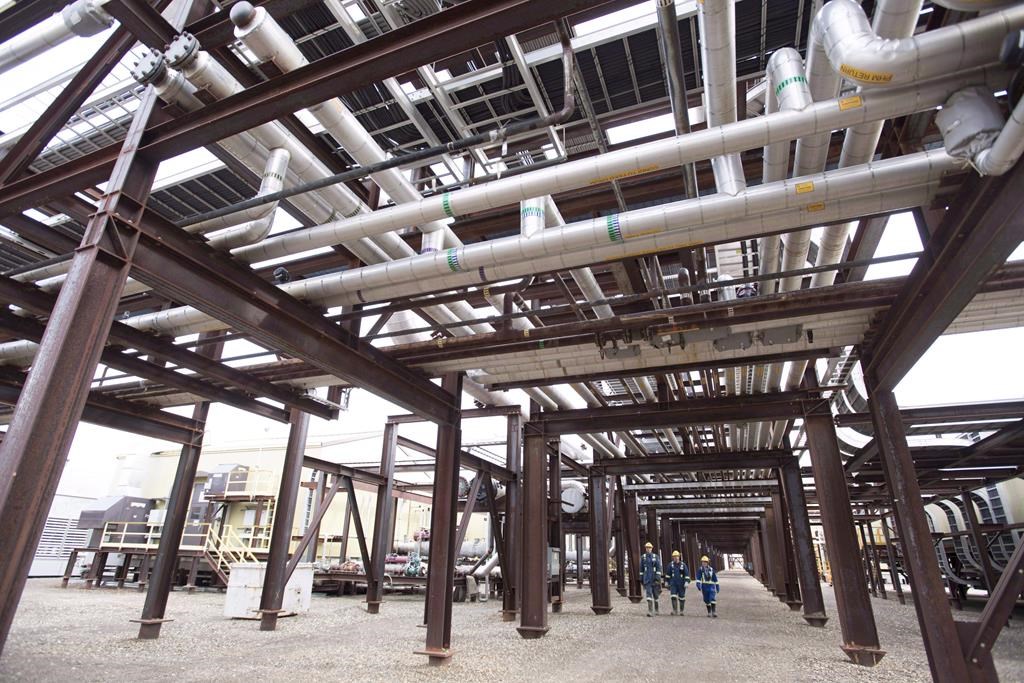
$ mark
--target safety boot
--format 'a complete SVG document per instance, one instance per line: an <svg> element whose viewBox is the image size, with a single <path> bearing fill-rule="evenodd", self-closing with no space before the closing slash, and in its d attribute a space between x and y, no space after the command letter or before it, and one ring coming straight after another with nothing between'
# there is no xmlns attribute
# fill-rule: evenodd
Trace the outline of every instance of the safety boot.
<svg viewBox="0 0 1024 683"><path fill-rule="evenodd" d="M710 604L706 604L707 615L709 619L712 615L712 607Z"/></svg>
<svg viewBox="0 0 1024 683"><path fill-rule="evenodd" d="M670 596L672 607L672 615L679 615L678 604L678 597L674 595Z"/></svg>
<svg viewBox="0 0 1024 683"><path fill-rule="evenodd" d="M654 598L647 598L648 608L647 617L653 617L655 612L655 603Z"/></svg>
<svg viewBox="0 0 1024 683"><path fill-rule="evenodd" d="M679 601L679 614L683 616L685 605L685 598L680 598Z"/></svg>
<svg viewBox="0 0 1024 683"><path fill-rule="evenodd" d="M717 618L717 605L712 603L711 608L711 615L713 618Z"/></svg>
<svg viewBox="0 0 1024 683"><path fill-rule="evenodd" d="M655 615L659 614L659 599L655 597L654 602L654 611Z"/></svg>

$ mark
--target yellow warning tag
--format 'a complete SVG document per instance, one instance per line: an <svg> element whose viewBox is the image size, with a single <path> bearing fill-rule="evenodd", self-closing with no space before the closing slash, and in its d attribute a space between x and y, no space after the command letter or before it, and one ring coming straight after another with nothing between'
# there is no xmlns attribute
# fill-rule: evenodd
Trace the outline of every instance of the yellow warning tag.
<svg viewBox="0 0 1024 683"><path fill-rule="evenodd" d="M851 97L841 98L838 102L840 111L845 111L863 106L863 102L860 95L850 96Z"/></svg>
<svg viewBox="0 0 1024 683"><path fill-rule="evenodd" d="M795 187L796 193L801 194L812 192L815 190L813 181L807 181L805 182L797 183Z"/></svg>
<svg viewBox="0 0 1024 683"><path fill-rule="evenodd" d="M816 203L810 204L805 207L806 211L811 212L819 212L825 209L825 202L818 202Z"/></svg>
<svg viewBox="0 0 1024 683"><path fill-rule="evenodd" d="M840 72L847 77L862 83L871 84L888 83L892 81L894 75L890 72L874 72L859 69L843 63L840 67Z"/></svg>

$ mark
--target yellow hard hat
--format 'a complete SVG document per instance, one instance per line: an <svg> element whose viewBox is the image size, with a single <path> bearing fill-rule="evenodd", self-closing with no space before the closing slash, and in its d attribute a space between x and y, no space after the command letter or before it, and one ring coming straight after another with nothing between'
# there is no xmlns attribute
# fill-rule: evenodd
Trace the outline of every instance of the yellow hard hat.
<svg viewBox="0 0 1024 683"><path fill-rule="evenodd" d="M671 555L674 557L680 556L681 554L678 550L674 550Z"/></svg>
<svg viewBox="0 0 1024 683"><path fill-rule="evenodd" d="M704 562L709 562L709 557L706 555L705 555L701 557L701 561Z"/></svg>
<svg viewBox="0 0 1024 683"><path fill-rule="evenodd" d="M649 541L645 544L646 549L647 548L653 548L653 543Z"/></svg>

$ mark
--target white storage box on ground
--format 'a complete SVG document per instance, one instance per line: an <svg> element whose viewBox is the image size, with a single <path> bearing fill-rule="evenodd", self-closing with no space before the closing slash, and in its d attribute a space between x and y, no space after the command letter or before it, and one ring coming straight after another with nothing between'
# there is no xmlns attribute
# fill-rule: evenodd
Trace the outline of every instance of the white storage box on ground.
<svg viewBox="0 0 1024 683"><path fill-rule="evenodd" d="M231 565L227 588L224 613L225 617L253 619L260 617L259 611L266 567L266 563L236 563ZM313 563L299 563L285 587L282 608L285 613L300 613L309 611L313 578Z"/></svg>

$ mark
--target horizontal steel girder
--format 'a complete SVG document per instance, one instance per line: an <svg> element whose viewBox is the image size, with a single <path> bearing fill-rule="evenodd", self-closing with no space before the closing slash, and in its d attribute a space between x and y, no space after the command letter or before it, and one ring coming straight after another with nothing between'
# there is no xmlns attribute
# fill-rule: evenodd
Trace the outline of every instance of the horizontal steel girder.
<svg viewBox="0 0 1024 683"><path fill-rule="evenodd" d="M794 418L804 416L807 403L802 392L779 392L769 394L693 399L660 403L566 410L541 413L536 420L548 435L573 434L651 428L668 428L684 425L703 425L735 422Z"/></svg>
<svg viewBox="0 0 1024 683"><path fill-rule="evenodd" d="M661 473L668 474L684 472L745 469L764 469L782 466L790 459L794 457L789 450L720 453L700 455L634 457L601 460L592 465L591 470L612 476L630 474L650 474Z"/></svg>

